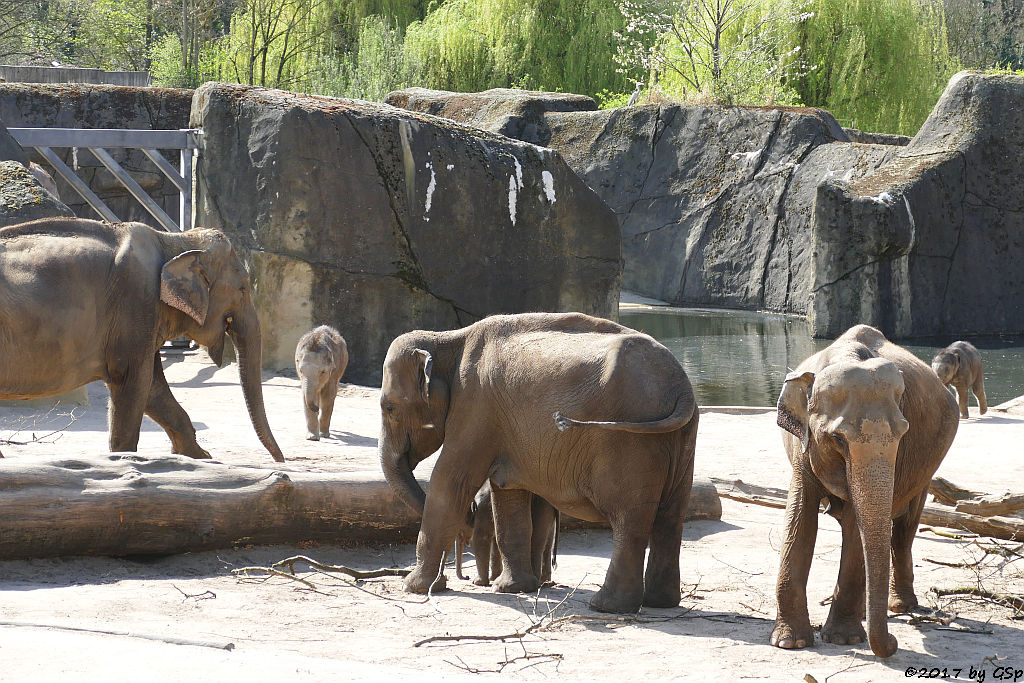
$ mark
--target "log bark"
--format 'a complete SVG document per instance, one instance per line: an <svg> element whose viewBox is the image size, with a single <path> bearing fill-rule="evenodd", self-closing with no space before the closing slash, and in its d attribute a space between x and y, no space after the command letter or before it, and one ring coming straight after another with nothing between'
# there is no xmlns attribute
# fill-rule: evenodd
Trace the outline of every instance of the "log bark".
<svg viewBox="0 0 1024 683"><path fill-rule="evenodd" d="M936 504L926 504L920 520L923 524L967 531L984 536L1008 540L1024 540L1024 518L995 515L984 515L970 514L960 509L965 504L973 509L986 510L1018 510L1017 501L1024 497L1014 494L1006 494L998 498L986 497L976 500L964 500L969 497L984 496L956 486L945 480L938 478L931 484L933 495L936 488L936 480L943 498L957 502L955 509ZM712 482L720 488L719 496L746 503L782 509L786 507L787 491L783 489L757 486L737 480L732 481L712 478Z"/></svg>
<svg viewBox="0 0 1024 683"><path fill-rule="evenodd" d="M73 555L161 555L253 544L294 544L304 541L333 542L399 542L416 540L420 517L395 496L379 471L332 473L236 466L173 455L141 455L134 453L106 453L90 456L5 459L0 476L0 559L8 560ZM720 517L722 508L712 483L695 484L690 508L701 518Z"/></svg>

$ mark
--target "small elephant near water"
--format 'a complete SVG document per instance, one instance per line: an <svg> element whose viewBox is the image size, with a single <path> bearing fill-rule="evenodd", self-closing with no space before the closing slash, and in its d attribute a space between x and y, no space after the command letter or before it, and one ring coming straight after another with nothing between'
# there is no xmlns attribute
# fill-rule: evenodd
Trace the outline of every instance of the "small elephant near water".
<svg viewBox="0 0 1024 683"><path fill-rule="evenodd" d="M689 378L669 350L650 337L610 321L576 313L531 313L493 316L456 331L412 331L393 340L384 362L381 396L382 422L380 457L386 479L401 499L422 514L415 569L405 578L405 590L420 593L444 588L441 559L464 527L466 511L484 481L491 481L498 547L505 561L495 589L504 592L533 592L541 583L532 566L530 526L502 521L529 518L532 493L541 496L559 510L583 520L610 522L614 546L604 584L591 600L592 609L608 612L635 612L642 606L675 607L681 598L679 559L683 521L692 483L698 411ZM413 475L413 467L441 448L425 494Z"/></svg>
<svg viewBox="0 0 1024 683"><path fill-rule="evenodd" d="M858 324L788 374L778 401L778 422L793 471L786 511L786 526L777 585L778 614L770 643L787 650L813 645L813 633L808 614L806 587L815 544L820 500L828 499L828 513L837 518L843 531L839 574L827 620L820 631L823 641L850 645L867 640L878 657L889 657L897 650L897 641L887 630L887 611L906 612L917 606L911 550L931 479L954 439L958 425L955 401L928 366L900 346L890 343L876 328ZM868 630L862 624L866 615Z"/></svg>
<svg viewBox="0 0 1024 683"><path fill-rule="evenodd" d="M505 525L515 523L523 524L525 520L502 520L498 523L494 518L490 482L486 482L475 497L473 511L467 520L469 540L475 557L477 577L474 581L475 585L488 586L501 574L504 562L496 542L496 524ZM552 568L557 564L557 539L559 519L559 512L541 497L533 495L530 504L531 539L530 546L531 566L542 585L552 580ZM456 541L456 575L461 579L467 579L462 573L464 534L460 534Z"/></svg>
<svg viewBox="0 0 1024 683"><path fill-rule="evenodd" d="M137 451L143 414L153 418L169 435L173 452L196 458L211 457L198 443L193 423L171 393L163 371L159 350L165 341L184 335L206 346L215 364L221 365L226 332L238 352L240 382L252 424L259 439L277 461L285 460L267 422L261 383L261 331L246 270L224 233L209 229L194 229L179 233L163 232L140 223L106 223L85 219L51 218L0 228L0 400L28 399L61 394L95 380L104 380L110 392L109 445L111 451Z"/></svg>
<svg viewBox="0 0 1024 683"><path fill-rule="evenodd" d="M349 356L346 342L337 330L327 325L322 325L308 332L300 338L295 351L295 366L301 385L308 434L306 439L316 441L321 437L329 437L330 423L340 380L348 364Z"/></svg>
<svg viewBox="0 0 1024 683"><path fill-rule="evenodd" d="M952 385L956 389L960 414L964 418L969 418L968 403L968 392L973 389L981 414L986 414L988 407L983 374L981 356L976 347L965 341L956 341L937 353L931 363L931 367L943 384L948 387Z"/></svg>

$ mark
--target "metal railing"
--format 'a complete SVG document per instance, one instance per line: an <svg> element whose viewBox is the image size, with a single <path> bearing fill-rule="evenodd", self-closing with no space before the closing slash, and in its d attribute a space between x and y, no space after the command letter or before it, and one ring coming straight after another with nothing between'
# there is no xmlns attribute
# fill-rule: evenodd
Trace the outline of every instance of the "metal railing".
<svg viewBox="0 0 1024 683"><path fill-rule="evenodd" d="M90 150L100 162L154 218L165 229L171 231L186 230L192 228L192 166L194 151L200 147L201 129L158 130L117 129L21 128L8 128L9 132L22 147L33 148L53 167L54 171L78 193L104 220L115 222L120 220L95 192L54 152L52 148L84 148ZM179 222L175 222L156 202L106 150L114 148L140 149L178 190L180 195ZM173 166L158 150L175 149L180 150L180 171Z"/></svg>

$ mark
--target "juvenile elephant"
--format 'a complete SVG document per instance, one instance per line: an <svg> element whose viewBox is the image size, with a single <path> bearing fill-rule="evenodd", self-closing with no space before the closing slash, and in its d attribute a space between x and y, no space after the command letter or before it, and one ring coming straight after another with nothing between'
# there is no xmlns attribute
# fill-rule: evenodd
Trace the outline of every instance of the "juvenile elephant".
<svg viewBox="0 0 1024 683"><path fill-rule="evenodd" d="M955 387L957 392L960 415L965 418L969 417L968 406L968 391L972 389L979 404L980 413L985 414L988 408L984 385L981 356L976 347L965 341L956 341L937 353L930 364L933 370L944 385Z"/></svg>
<svg viewBox="0 0 1024 683"><path fill-rule="evenodd" d="M408 505L424 513L417 544L417 566L405 580L406 591L420 592L444 587L439 562L465 523L465 512L484 481L491 480L498 546L506 562L495 588L511 592L535 590L540 583L531 565L530 524L502 524L502 520L529 519L530 491L542 497L561 511L585 520L610 522L615 545L603 587L592 597L591 608L609 612L634 612L641 606L674 607L680 600L679 556L683 519L691 487L698 412L688 376L670 352L652 338L612 322L580 314L534 313L494 316L453 332L410 332L393 340L384 363L381 397L382 419L380 455L385 478ZM414 466L441 447L426 495L411 474ZM644 552L649 542L651 551L644 576Z"/></svg>
<svg viewBox="0 0 1024 683"><path fill-rule="evenodd" d="M788 374L778 402L778 422L793 471L786 512L786 527L777 586L778 614L770 642L785 649L813 645L813 634L808 616L806 586L815 543L819 502L827 497L829 513L839 519L843 533L840 569L829 615L821 631L823 641L848 645L867 639L877 657L891 657L898 644L888 631L886 607L895 612L906 612L918 604L914 593L911 549L930 482L954 438L958 424L956 404L928 366L869 326L857 325ZM862 626L866 608L868 632ZM890 586L890 551L893 563Z"/></svg>
<svg viewBox="0 0 1024 683"><path fill-rule="evenodd" d="M316 441L322 436L329 437L329 429L339 382L347 366L349 358L345 340L333 327L322 325L303 335L298 342L295 354L295 367L301 383L308 435L306 439Z"/></svg>
<svg viewBox="0 0 1024 683"><path fill-rule="evenodd" d="M493 514L491 482L486 482L475 497L472 512L467 521L470 530L469 537L476 563L477 577L474 581L476 585L489 586L500 574L503 569L503 559L498 548L495 534L497 524ZM559 515L557 510L541 497L532 494L530 504L530 555L533 572L542 584L551 580L553 567L556 562ZM462 573L463 533L456 538L456 574L461 580L466 578ZM502 520L501 525L521 523L525 520Z"/></svg>
<svg viewBox="0 0 1024 683"><path fill-rule="evenodd" d="M184 335L208 347L211 358L220 366L226 331L238 351L240 380L251 421L260 440L276 461L284 460L266 419L261 382L261 334L247 273L227 238L217 230L194 229L183 233L162 232L140 223L103 223L91 220L56 218L0 228L0 399L27 399L63 393L94 380L104 380L110 391L110 451L136 451L143 414L151 416L170 436L173 452L201 459L210 456L197 442L191 420L169 391L158 352L164 341Z"/></svg>

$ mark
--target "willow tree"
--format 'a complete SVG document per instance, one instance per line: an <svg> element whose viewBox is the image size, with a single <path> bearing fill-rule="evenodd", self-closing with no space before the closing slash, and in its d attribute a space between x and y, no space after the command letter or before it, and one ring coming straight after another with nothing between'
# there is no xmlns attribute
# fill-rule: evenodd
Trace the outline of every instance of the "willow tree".
<svg viewBox="0 0 1024 683"><path fill-rule="evenodd" d="M802 69L798 46L793 48L791 37L799 25L811 17L803 1L739 0L618 0L618 6L625 20L625 29L615 35L620 42L616 58L622 66L637 68L658 80L663 89L684 99L702 98L730 104L760 104L778 101L786 86Z"/></svg>
<svg viewBox="0 0 1024 683"><path fill-rule="evenodd" d="M844 125L867 130L913 135L930 112L950 77L958 68L957 60L950 55L946 41L942 3L918 0L813 0L814 18L804 24L798 38L804 59L816 67L803 75L795 85L804 104L826 108Z"/></svg>
<svg viewBox="0 0 1024 683"><path fill-rule="evenodd" d="M439 88L464 91L480 90L492 87L516 87L595 94L603 90L619 91L625 88L625 78L616 71L614 31L621 28L622 20L612 0L447 0L424 18L408 27L405 39L406 60L422 85Z"/></svg>

